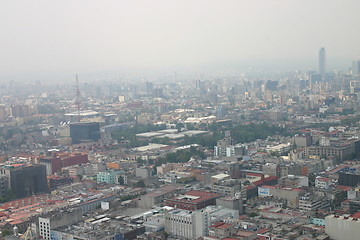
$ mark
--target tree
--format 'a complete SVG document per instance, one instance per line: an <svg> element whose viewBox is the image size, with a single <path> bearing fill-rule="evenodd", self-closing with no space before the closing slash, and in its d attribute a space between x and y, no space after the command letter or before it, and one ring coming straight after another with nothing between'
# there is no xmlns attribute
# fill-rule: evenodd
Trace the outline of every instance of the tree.
<svg viewBox="0 0 360 240"><path fill-rule="evenodd" d="M254 217L259 216L259 214L255 212L251 212L247 215L252 218Z"/></svg>
<svg viewBox="0 0 360 240"><path fill-rule="evenodd" d="M144 188L145 186L145 184L143 180L141 180L135 184L135 187L139 187Z"/></svg>
<svg viewBox="0 0 360 240"><path fill-rule="evenodd" d="M7 228L3 228L2 231L2 236L7 236L11 234L11 231Z"/></svg>

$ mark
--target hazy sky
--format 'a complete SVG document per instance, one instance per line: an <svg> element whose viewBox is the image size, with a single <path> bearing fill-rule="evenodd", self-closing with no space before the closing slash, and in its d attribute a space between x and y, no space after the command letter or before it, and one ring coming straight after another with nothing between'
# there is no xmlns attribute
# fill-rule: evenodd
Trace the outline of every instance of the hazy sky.
<svg viewBox="0 0 360 240"><path fill-rule="evenodd" d="M179 0L30 0L1 0L0 5L0 79L22 76L31 76L71 74L78 72L90 72L115 70L126 67L157 66L203 64L227 61L243 61L291 59L316 59L320 47L325 47L329 58L349 59L349 67L352 59L360 59L360 34L358 27L360 20L360 0Z"/></svg>

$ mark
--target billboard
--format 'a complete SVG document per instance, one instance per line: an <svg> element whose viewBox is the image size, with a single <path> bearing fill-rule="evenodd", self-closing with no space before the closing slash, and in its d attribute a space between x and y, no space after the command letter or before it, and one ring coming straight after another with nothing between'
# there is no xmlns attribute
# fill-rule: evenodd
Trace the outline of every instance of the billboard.
<svg viewBox="0 0 360 240"><path fill-rule="evenodd" d="M270 189L265 187L258 187L258 195L261 196L270 196Z"/></svg>

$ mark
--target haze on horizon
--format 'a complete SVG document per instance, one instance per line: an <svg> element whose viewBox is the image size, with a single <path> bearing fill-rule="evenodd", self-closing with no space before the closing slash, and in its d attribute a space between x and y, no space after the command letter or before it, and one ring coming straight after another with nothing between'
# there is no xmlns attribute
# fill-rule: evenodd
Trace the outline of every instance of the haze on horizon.
<svg viewBox="0 0 360 240"><path fill-rule="evenodd" d="M360 34L357 30L357 25L360 21L360 0L304 0L300 1L290 0L176 0L104 0L63 0L59 1L37 0L27 1L13 0L0 2L0 24L1 34L0 43L1 55L0 82L7 81L13 78L22 79L56 75L71 75L78 73L113 71L126 68L147 67L189 66L222 63L247 62L251 63L298 62L308 62L303 65L317 69L317 55L320 47L326 48L329 65L337 59L348 61L350 67L352 59L360 59Z"/></svg>

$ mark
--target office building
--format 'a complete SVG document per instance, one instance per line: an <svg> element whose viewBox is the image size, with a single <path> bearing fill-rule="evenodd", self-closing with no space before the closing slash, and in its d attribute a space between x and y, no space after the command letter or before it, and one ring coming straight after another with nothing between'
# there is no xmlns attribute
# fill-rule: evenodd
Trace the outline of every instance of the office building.
<svg viewBox="0 0 360 240"><path fill-rule="evenodd" d="M46 170L44 165L35 165L17 164L13 164L6 168L2 168L0 172L1 176L8 176L10 185L10 187L16 198L21 198L37 194L38 193L45 193L49 192L46 175Z"/></svg>
<svg viewBox="0 0 360 240"><path fill-rule="evenodd" d="M165 213L165 231L169 234L179 239L197 239L201 237L209 236L209 227L216 222L222 221L226 221L228 219L239 219L239 211L220 207L213 206L209 206L204 209L195 211L175 209Z"/></svg>
<svg viewBox="0 0 360 240"><path fill-rule="evenodd" d="M165 231L169 234L174 235L172 236L188 239L196 239L204 236L208 236L208 234L210 223L210 216L209 212L203 211L193 211L177 210L178 209L165 213Z"/></svg>
<svg viewBox="0 0 360 240"><path fill-rule="evenodd" d="M352 67L352 75L355 76L359 76L360 74L360 60L355 60L354 62L353 60Z"/></svg>
<svg viewBox="0 0 360 240"><path fill-rule="evenodd" d="M72 144L79 144L77 143L96 141L100 139L100 126L98 122L79 122L81 123L76 123L70 124L70 136L72 140Z"/></svg>
<svg viewBox="0 0 360 240"><path fill-rule="evenodd" d="M353 187L357 186L360 182L360 175L359 173L345 172L339 172L339 177L338 184L344 186L348 186Z"/></svg>

